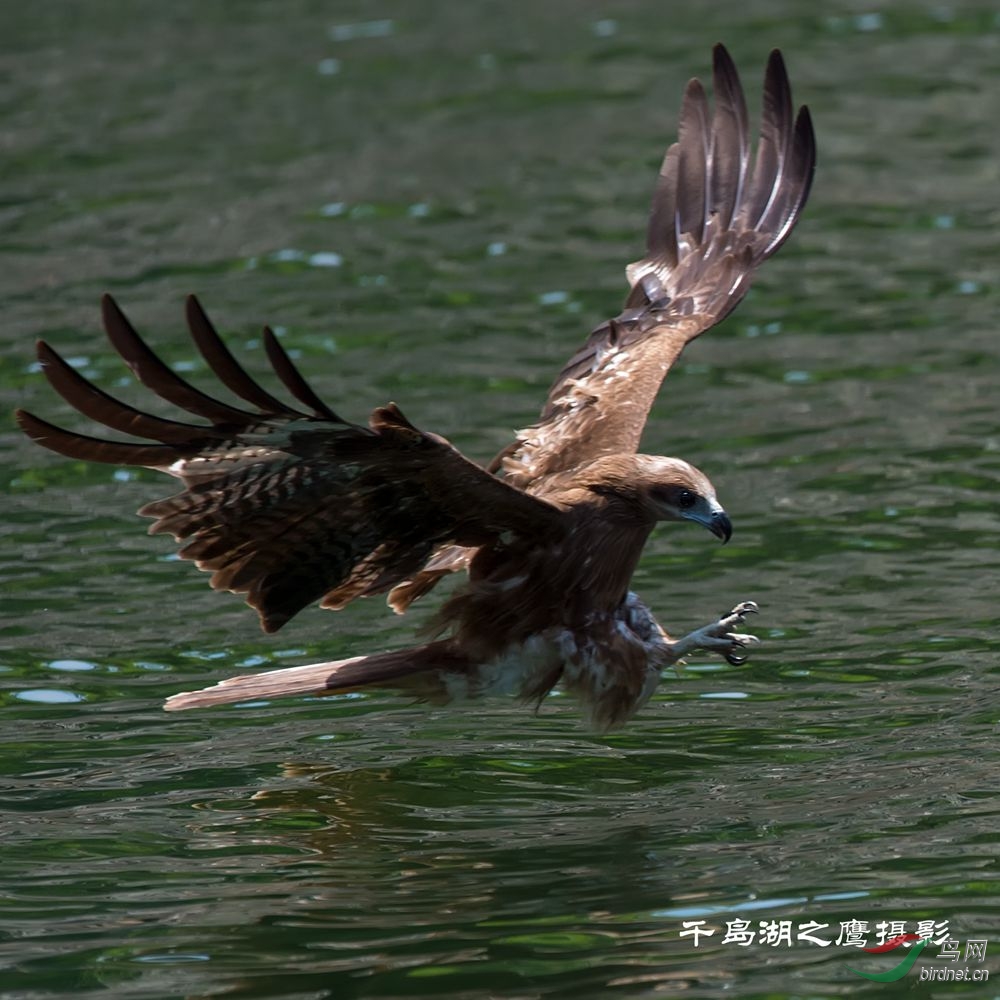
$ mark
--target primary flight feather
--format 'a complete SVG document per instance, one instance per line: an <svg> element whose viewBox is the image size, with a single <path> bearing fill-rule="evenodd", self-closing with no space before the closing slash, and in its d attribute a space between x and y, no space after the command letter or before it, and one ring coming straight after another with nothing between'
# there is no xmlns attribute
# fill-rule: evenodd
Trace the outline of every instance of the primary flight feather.
<svg viewBox="0 0 1000 1000"><path fill-rule="evenodd" d="M807 108L795 113L782 56L775 50L768 60L759 140L751 158L747 110L736 68L723 46L714 49L714 111L697 79L686 86L677 141L666 153L654 194L644 257L626 268L630 287L623 313L597 327L555 379L537 423L526 429L484 469L463 456L443 438L413 426L394 403L373 410L366 427L343 419L318 397L269 330L263 335L268 361L297 405L290 405L261 387L236 361L193 296L187 300L187 324L196 346L219 381L243 402L236 406L196 389L165 365L144 342L109 295L101 303L105 329L115 348L144 387L205 423L166 419L137 410L88 382L44 342L37 349L44 373L57 393L91 420L143 442L109 441L63 430L25 411L16 414L24 431L40 445L75 459L150 467L179 478L186 489L139 511L155 519L149 531L172 533L181 544L180 555L210 573L213 588L245 594L267 632L275 631L311 602L340 609L357 597L388 592L391 606L401 612L446 574L466 569L468 578L436 615L437 638L409 649L242 676L167 699L168 710L298 694L327 694L365 686L393 686L437 702L504 691L536 704L558 683L578 697L592 725L603 730L626 722L651 696L663 667L700 648L737 662L754 638L736 631L756 605L745 601L722 619L672 640L628 586L646 539L658 520L691 520L727 541L732 527L707 476L683 460L636 454L643 427L663 379L688 343L723 319L745 295L756 268L780 247L795 224L807 199L815 165L815 142Z"/></svg>

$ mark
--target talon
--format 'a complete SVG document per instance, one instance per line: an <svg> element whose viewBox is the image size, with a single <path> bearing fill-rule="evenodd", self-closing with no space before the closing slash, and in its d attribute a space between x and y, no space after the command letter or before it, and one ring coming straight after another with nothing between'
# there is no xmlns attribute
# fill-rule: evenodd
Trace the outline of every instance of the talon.
<svg viewBox="0 0 1000 1000"><path fill-rule="evenodd" d="M750 645L754 645L760 642L756 636L746 634L728 633L724 638L729 641L730 645L739 649L743 649ZM724 654L725 660L731 665L736 666L740 666L746 663L748 659L748 655L739 655L732 649Z"/></svg>

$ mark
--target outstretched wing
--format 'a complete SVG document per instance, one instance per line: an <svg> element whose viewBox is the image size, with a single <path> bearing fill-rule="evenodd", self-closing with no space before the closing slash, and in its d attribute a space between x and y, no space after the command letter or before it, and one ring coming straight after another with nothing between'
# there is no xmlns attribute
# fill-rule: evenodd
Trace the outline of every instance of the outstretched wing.
<svg viewBox="0 0 1000 1000"><path fill-rule="evenodd" d="M631 288L623 313L597 327L560 373L551 388L539 422L493 460L491 471L504 470L507 480L525 488L538 478L607 454L636 451L650 409L663 380L687 343L722 320L742 299L758 266L780 247L795 224L807 199L815 166L815 140L807 108L793 114L791 89L780 52L772 51L765 75L761 133L751 171L746 104L736 68L723 45L714 48L714 111L711 115L704 89L696 78L687 84L681 109L678 141L667 150L653 199L647 238L647 255L626 269Z"/></svg>
<svg viewBox="0 0 1000 1000"><path fill-rule="evenodd" d="M273 632L309 603L319 599L323 607L340 608L356 597L383 592L418 570L437 547L451 542L469 547L485 544L507 532L527 537L556 535L564 529L560 510L502 482L468 460L442 438L418 430L391 404L373 411L368 428L342 420L317 397L268 328L263 332L267 355L276 374L306 410L295 409L265 391L236 362L193 297L187 300L187 320L194 342L220 381L255 409L237 407L201 392L174 373L140 338L109 295L102 300L103 323L111 341L141 383L162 398L211 423L203 426L154 416L120 402L87 381L43 341L37 346L44 373L57 392L81 413L111 429L147 439L144 443L108 441L66 431L22 410L16 415L24 431L39 444L74 459L151 467L180 478L187 488L180 494L145 505L139 513L156 519L149 532L169 532L185 542L179 554L212 574L212 587L247 594L247 602L258 610L264 631Z"/></svg>

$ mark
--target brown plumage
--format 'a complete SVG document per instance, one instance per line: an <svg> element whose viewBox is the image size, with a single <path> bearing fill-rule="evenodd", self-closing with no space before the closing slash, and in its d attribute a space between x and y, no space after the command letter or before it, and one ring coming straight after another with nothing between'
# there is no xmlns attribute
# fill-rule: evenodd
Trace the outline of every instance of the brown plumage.
<svg viewBox="0 0 1000 1000"><path fill-rule="evenodd" d="M437 639L409 649L238 677L167 700L168 710L297 694L322 694L368 686L395 686L436 702L505 691L537 704L557 683L578 697L592 724L601 729L624 723L650 697L663 667L697 649L714 650L736 664L753 637L734 631L755 606L747 601L719 620L676 640L669 638L628 586L646 539L659 520L692 520L727 541L732 527L706 476L683 460L636 454L646 417L664 377L687 343L723 319L745 294L755 269L787 238L807 198L816 158L808 110L793 115L790 89L780 53L772 52L765 77L761 134L751 170L746 106L736 70L724 47L714 52L714 113L697 79L685 88L678 141L666 153L653 201L645 257L627 268L630 290L623 313L597 327L556 378L537 424L527 429L485 469L468 460L442 438L414 427L393 403L377 408L364 426L345 421L321 401L268 329L264 335L267 358L297 406L291 406L259 386L233 358L193 296L187 302L187 323L194 342L218 380L250 408L218 400L185 382L151 351L108 295L103 300L104 326L113 345L144 386L207 424L153 417L93 387L44 342L37 351L49 384L86 417L144 442L107 441L60 429L22 410L17 417L27 434L45 447L75 459L152 467L181 479L184 491L141 508L154 533L167 531L183 542L180 554L211 574L212 587L244 594L270 633L310 603L340 609L357 597L389 592L390 605L400 612L448 573L467 568L469 580L443 605L436 619Z"/></svg>

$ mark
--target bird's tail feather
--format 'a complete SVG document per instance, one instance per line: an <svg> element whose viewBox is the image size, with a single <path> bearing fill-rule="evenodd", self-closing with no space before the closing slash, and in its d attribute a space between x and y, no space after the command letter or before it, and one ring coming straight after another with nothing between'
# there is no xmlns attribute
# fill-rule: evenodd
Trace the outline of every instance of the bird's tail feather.
<svg viewBox="0 0 1000 1000"><path fill-rule="evenodd" d="M234 676L221 681L209 688L177 694L167 699L163 707L169 712L244 701L306 695L318 696L367 687L400 687L431 700L446 694L444 675L463 673L468 667L468 661L447 640L396 651L267 671L259 674Z"/></svg>

